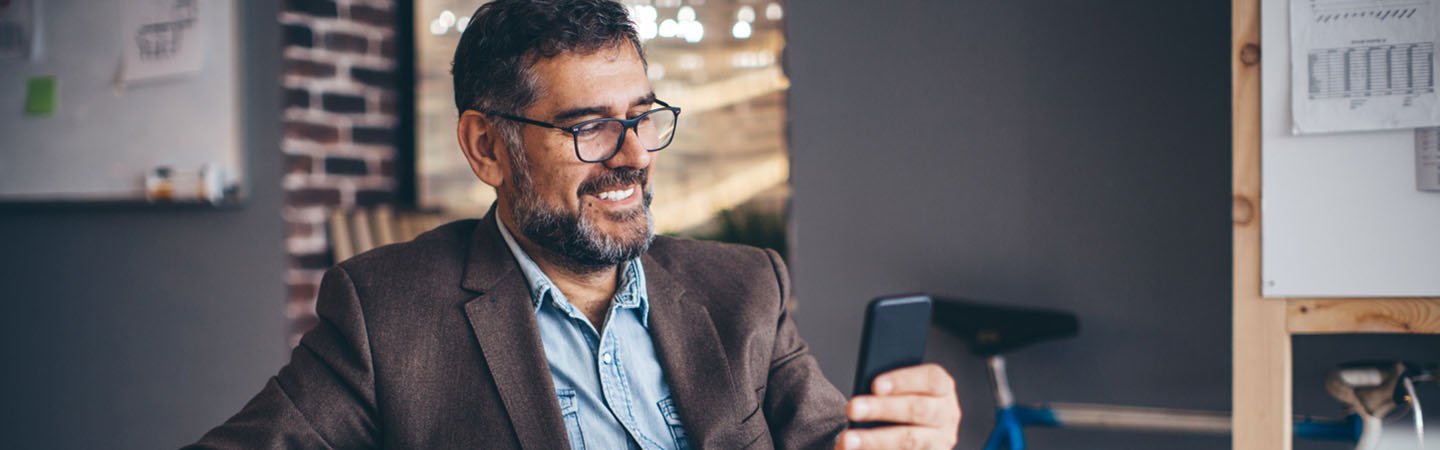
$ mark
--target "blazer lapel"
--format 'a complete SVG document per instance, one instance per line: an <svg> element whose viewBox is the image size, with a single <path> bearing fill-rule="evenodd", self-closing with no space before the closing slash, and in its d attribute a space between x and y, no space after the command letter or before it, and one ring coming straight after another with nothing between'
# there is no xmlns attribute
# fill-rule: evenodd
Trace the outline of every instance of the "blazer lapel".
<svg viewBox="0 0 1440 450"><path fill-rule="evenodd" d="M659 357L686 431L692 442L702 448L710 448L709 440L725 435L727 424L741 413L736 390L727 361L727 356L708 310L702 305L684 300L685 289L665 268L647 254L642 259L647 280L647 289L651 307L649 325Z"/></svg>
<svg viewBox="0 0 1440 450"><path fill-rule="evenodd" d="M523 448L532 449L564 448L568 446L564 433L565 428L548 368L526 282L498 231L494 207L477 226L461 286L479 295L466 303L464 308L510 421Z"/></svg>

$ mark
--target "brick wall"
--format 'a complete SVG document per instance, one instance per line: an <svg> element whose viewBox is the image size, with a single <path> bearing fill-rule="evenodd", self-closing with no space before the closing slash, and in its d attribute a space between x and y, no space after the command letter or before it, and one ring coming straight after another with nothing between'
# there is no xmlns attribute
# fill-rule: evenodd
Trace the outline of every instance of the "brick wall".
<svg viewBox="0 0 1440 450"><path fill-rule="evenodd" d="M287 284L290 290L285 313L292 323L291 345L298 343L298 335L315 324L314 303L322 272L333 263L325 224L333 209L393 203L396 196L396 129L398 123L396 77L396 6L394 0L287 0L278 18L284 29L284 134L281 148L286 155L284 216L287 226Z"/></svg>

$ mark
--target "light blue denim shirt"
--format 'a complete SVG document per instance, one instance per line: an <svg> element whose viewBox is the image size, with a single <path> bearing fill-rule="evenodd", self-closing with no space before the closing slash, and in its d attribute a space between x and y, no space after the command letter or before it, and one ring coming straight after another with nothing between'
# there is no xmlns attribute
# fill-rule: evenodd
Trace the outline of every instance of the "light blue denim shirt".
<svg viewBox="0 0 1440 450"><path fill-rule="evenodd" d="M689 449L685 434L648 331L649 306L643 268L638 258L622 265L620 278L606 320L598 332L582 311L573 305L518 245L501 219L497 221L500 232L528 281L542 343L572 449Z"/></svg>

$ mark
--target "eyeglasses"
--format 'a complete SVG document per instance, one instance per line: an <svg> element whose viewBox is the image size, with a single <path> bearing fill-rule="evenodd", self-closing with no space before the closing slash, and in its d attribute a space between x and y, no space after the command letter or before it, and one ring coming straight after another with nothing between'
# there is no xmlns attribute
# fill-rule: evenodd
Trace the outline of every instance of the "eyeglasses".
<svg viewBox="0 0 1440 450"><path fill-rule="evenodd" d="M634 130L640 144L649 152L659 151L669 145L673 139L680 108L671 106L662 101L655 100L661 107L649 111L630 119L602 118L589 120L570 126L564 127L549 123L494 111L479 111L483 113L527 124L566 131L572 135L576 154L581 161L593 163L603 162L613 157L623 146L628 130Z"/></svg>

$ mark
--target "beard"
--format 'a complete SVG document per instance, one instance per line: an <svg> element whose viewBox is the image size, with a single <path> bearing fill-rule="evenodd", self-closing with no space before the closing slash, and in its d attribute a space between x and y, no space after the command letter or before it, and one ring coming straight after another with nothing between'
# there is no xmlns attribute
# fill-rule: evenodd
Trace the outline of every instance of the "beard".
<svg viewBox="0 0 1440 450"><path fill-rule="evenodd" d="M577 273L592 273L637 258L647 250L653 240L653 216L649 208L653 194L649 189L643 189L641 206L628 211L603 213L606 219L622 225L620 232L608 235L593 221L585 216L583 202L580 210L572 213L545 203L538 197L527 166L522 169L516 171L515 188L511 194L512 216L520 233L531 242L560 257L556 262ZM647 186L648 173L647 169L619 168L588 180L576 191L579 196L602 192L616 186L630 185Z"/></svg>

